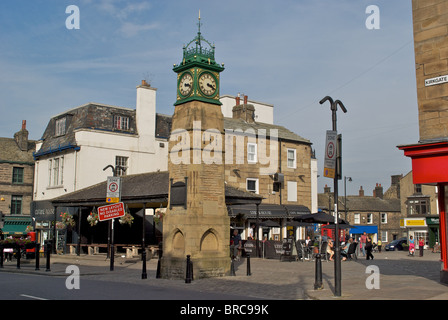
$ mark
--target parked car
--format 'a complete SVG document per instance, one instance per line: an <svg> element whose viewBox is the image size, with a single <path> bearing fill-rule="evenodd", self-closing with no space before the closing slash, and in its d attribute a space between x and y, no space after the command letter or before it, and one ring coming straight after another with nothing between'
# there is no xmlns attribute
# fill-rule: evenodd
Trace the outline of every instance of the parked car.
<svg viewBox="0 0 448 320"><path fill-rule="evenodd" d="M390 251L403 250L403 245L406 245L407 243L407 239L405 238L401 238L399 239L393 240L393 241L385 246L385 249L386 251Z"/></svg>

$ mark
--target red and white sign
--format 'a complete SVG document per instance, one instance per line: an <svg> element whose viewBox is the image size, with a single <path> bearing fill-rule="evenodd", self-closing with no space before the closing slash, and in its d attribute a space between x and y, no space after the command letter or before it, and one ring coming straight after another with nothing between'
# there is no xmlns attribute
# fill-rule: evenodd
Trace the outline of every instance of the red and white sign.
<svg viewBox="0 0 448 320"><path fill-rule="evenodd" d="M122 202L118 203L104 206L98 208L98 213L99 221L103 221L107 220L121 217L125 215L124 204Z"/></svg>

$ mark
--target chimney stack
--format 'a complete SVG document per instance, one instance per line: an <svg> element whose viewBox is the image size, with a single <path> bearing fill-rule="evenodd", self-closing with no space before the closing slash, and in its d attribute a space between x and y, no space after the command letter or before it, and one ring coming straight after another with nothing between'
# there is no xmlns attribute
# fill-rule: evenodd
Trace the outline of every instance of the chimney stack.
<svg viewBox="0 0 448 320"><path fill-rule="evenodd" d="M22 126L21 131L18 132L14 134L14 138L19 148L23 151L27 151L28 149L28 136L29 132L26 129L26 120L22 120Z"/></svg>
<svg viewBox="0 0 448 320"><path fill-rule="evenodd" d="M376 186L373 192L373 196L378 198L383 199L383 186L382 188L381 184L376 183Z"/></svg>
<svg viewBox="0 0 448 320"><path fill-rule="evenodd" d="M364 191L362 186L360 186L359 192L359 196L362 197L364 197Z"/></svg>
<svg viewBox="0 0 448 320"><path fill-rule="evenodd" d="M328 187L326 184L324 188L324 193L331 193L331 187Z"/></svg>
<svg viewBox="0 0 448 320"><path fill-rule="evenodd" d="M252 104L248 104L248 98L245 94L244 97L244 102L241 106L240 103L240 99L239 94L237 98L236 96L236 105L233 107L232 111L232 115L233 119L241 119L248 123L254 123L255 121L255 108Z"/></svg>

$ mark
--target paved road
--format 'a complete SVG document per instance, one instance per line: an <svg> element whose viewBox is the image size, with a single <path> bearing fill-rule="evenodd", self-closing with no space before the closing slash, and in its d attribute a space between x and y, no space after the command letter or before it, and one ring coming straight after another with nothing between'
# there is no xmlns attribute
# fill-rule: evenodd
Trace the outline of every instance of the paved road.
<svg viewBox="0 0 448 320"><path fill-rule="evenodd" d="M404 252L385 252L375 254L375 260L366 261L360 257L357 261L342 262L342 297L334 297L334 263L322 261L323 290L314 290L315 274L315 263L311 261L297 262L281 262L277 260L251 258L251 275L247 276L246 258L235 264L236 276L204 279L196 279L188 284L181 280L156 279L157 258L147 262L147 279L141 279L142 263L138 258L128 259L119 256L115 258L115 271L109 271L110 263L103 255L89 256L52 256L51 272L45 272L45 262L41 261L41 271L34 271L34 262L22 265L21 270L16 270L15 263L9 262L0 271L0 275L9 272L58 277L64 280L70 275L64 272L69 264L79 266L81 287L90 280L99 288L107 286L100 281L119 283L124 288L123 283L147 287L149 292L161 289L171 289L179 295L173 295L173 299L200 299L204 297L212 300L217 298L214 294L219 294L250 299L289 300L372 300L380 299L389 300L403 300L448 299L448 287L439 283L440 255L426 252L424 257L410 257ZM366 282L372 273L366 273L368 266L375 266L379 272L379 288L367 289ZM186 298L179 294L186 293Z"/></svg>

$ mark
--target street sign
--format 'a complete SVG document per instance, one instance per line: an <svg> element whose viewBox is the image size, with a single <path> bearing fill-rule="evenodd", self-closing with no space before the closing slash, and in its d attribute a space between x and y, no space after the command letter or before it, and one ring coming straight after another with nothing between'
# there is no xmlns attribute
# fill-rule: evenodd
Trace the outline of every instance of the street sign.
<svg viewBox="0 0 448 320"><path fill-rule="evenodd" d="M118 203L104 206L98 208L98 215L99 221L103 221L116 218L121 217L125 215L124 204L122 202Z"/></svg>
<svg viewBox="0 0 448 320"><path fill-rule="evenodd" d="M107 187L106 202L111 203L117 203L120 201L121 191L121 178L119 177L108 177L107 180Z"/></svg>
<svg viewBox="0 0 448 320"><path fill-rule="evenodd" d="M434 77L436 78L425 79L425 86L431 86L446 83L448 82L448 75L442 75L444 76Z"/></svg>
<svg viewBox="0 0 448 320"><path fill-rule="evenodd" d="M337 131L327 130L326 135L325 160L324 158L324 177L333 178L335 177L336 168L337 148Z"/></svg>

